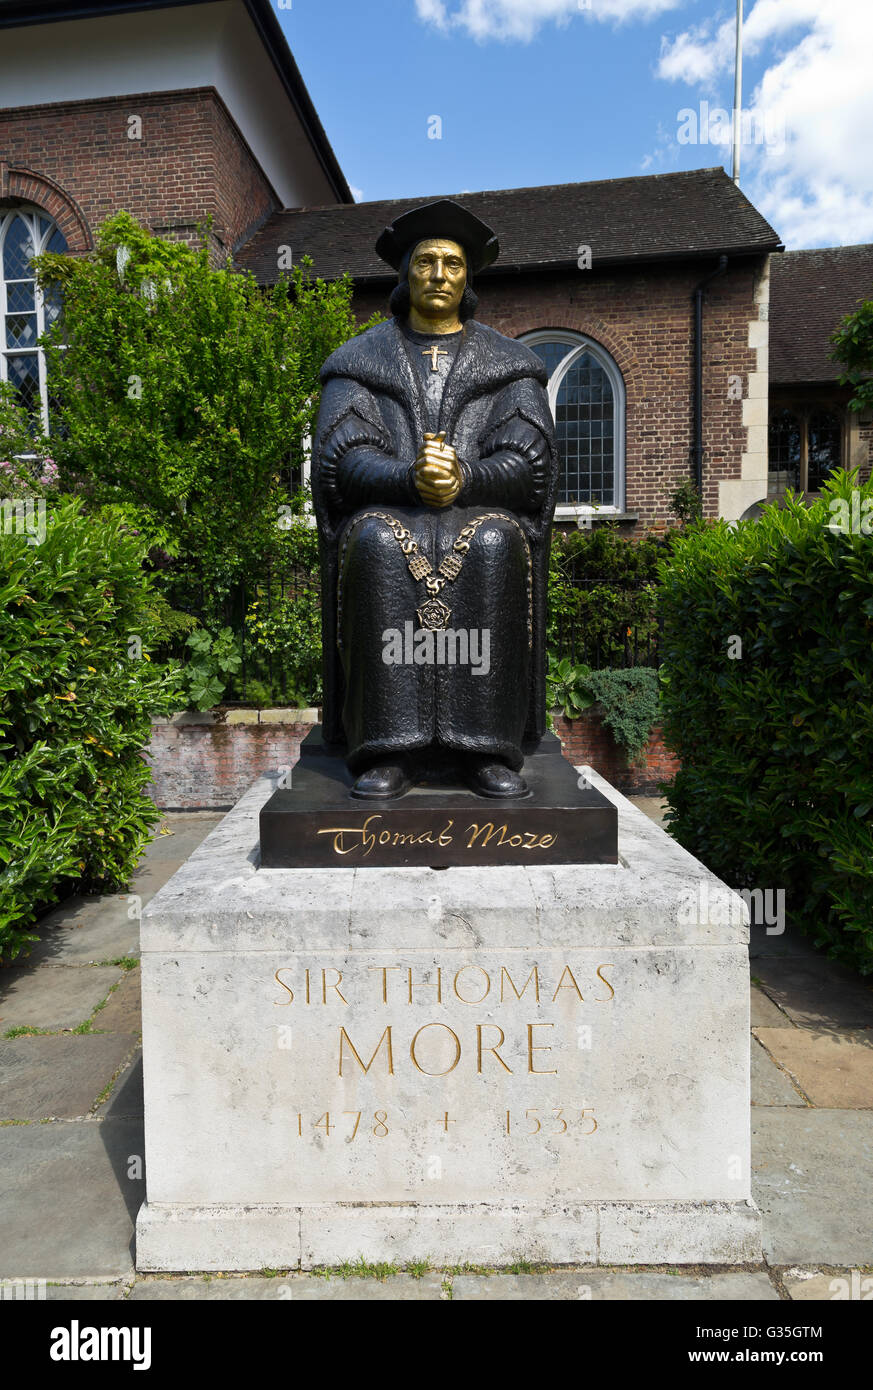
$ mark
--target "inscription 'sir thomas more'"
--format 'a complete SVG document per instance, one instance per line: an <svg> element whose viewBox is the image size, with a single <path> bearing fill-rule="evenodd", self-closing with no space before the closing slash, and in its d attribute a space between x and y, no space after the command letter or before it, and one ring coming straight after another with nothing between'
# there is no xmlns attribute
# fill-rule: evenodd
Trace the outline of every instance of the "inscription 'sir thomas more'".
<svg viewBox="0 0 873 1390"><path fill-rule="evenodd" d="M559 1078L546 1086L563 1090L559 1054L575 1057L591 1048L591 1025L577 1022L579 1006L611 1004L616 994L608 973L615 965L607 961L586 967L565 963L545 969L537 963L485 966L468 962L457 968L434 963L425 969L407 964L370 965L358 973L322 965L278 967L274 977L283 994L273 1005L303 1011L329 1009L343 1017L328 1034L327 1054L306 1057L307 1073L322 1072L325 1090L323 1113L296 1113L296 1133L301 1137L310 1129L351 1142L368 1134L380 1139L391 1133L389 1113L391 1079L401 1073L439 1079L460 1070L497 1084L509 1077ZM599 1128L590 1096L557 1096L557 1091L540 1106L516 1110L495 1106L493 1117L506 1135L557 1137L566 1134L591 1135ZM340 1082L371 1077L386 1084L385 1107L371 1111L330 1111L331 1093ZM502 1007L514 1016L512 1030L492 1018L461 1021L456 1015L478 1005L488 1014ZM453 1023L437 1019L404 1021L404 1011L425 1005L447 1008ZM373 1006L389 1011L390 1021L373 1023ZM438 1118L446 1133L456 1122L445 1109ZM351 1021L356 1005L363 1005L360 1024ZM530 1019L546 1007L556 1016ZM579 1076L566 1079L572 1090L579 1085Z"/></svg>

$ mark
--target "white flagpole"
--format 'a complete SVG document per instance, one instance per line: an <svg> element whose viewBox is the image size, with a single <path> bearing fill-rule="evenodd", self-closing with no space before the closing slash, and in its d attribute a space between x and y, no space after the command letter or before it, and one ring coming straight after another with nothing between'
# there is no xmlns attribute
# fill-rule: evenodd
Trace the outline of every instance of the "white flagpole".
<svg viewBox="0 0 873 1390"><path fill-rule="evenodd" d="M736 26L735 79L733 121L733 164L732 175L734 183L739 185L740 171L740 153L742 94L742 44L743 0L737 0Z"/></svg>

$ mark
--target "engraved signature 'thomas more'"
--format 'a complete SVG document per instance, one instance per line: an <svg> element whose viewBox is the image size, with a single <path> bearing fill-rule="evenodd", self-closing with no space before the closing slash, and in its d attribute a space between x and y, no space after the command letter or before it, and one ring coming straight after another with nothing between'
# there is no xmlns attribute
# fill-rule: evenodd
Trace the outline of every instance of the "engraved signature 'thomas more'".
<svg viewBox="0 0 873 1390"><path fill-rule="evenodd" d="M316 834L333 836L333 851L343 856L362 851L361 857L367 857L377 845L381 847L400 848L419 845L431 845L445 847L454 843L455 835L451 833L455 821L450 818L441 830L429 829L422 832L379 829L374 824L383 820L380 814L372 814L359 826L331 827L318 830ZM547 849L554 845L557 838L555 833L538 833L531 831L510 832L507 823L496 825L492 822L470 823L463 832L465 849L486 848L493 840L496 847L531 849Z"/></svg>

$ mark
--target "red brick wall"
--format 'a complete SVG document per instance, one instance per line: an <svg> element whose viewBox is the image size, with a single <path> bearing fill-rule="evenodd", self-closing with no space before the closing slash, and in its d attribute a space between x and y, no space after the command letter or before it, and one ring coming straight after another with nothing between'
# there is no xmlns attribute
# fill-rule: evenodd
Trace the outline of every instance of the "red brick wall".
<svg viewBox="0 0 873 1390"><path fill-rule="evenodd" d="M639 765L629 765L623 750L617 745L611 732L604 724L601 716L594 707L577 720L567 721L563 715L554 715L555 731L561 741L565 756L575 765L587 765L592 767L620 791L626 794L656 794L659 782L671 782L679 768L679 761L664 745L660 726L655 726Z"/></svg>
<svg viewBox="0 0 873 1390"><path fill-rule="evenodd" d="M150 745L144 756L153 771L149 794L161 809L221 809L231 807L261 774L291 767L298 759L300 742L313 727L311 723L184 724L176 723L153 725ZM645 766L628 768L627 761L596 711L589 711L579 720L569 721L556 714L554 728L571 763L590 765L620 790L632 794L655 793L659 781L670 781L678 768L678 761L664 748L659 727L654 730L645 754Z"/></svg>
<svg viewBox="0 0 873 1390"><path fill-rule="evenodd" d="M537 329L560 328L585 333L610 351L623 375L626 389L626 509L641 516L637 529L675 524L667 497L691 474L693 352L692 289L716 263L688 263L599 272L528 274L483 280L475 286L480 299L476 317L512 338ZM742 420L742 401L728 399L729 375L742 375L744 392L747 374L756 368L756 352L748 347L748 320L758 317L754 294L762 261L729 264L727 273L707 288L704 304L704 503L706 515L718 515L718 480L740 477L741 455L747 442ZM358 290L353 304L361 320L377 309L387 314L387 293L382 288Z"/></svg>
<svg viewBox="0 0 873 1390"><path fill-rule="evenodd" d="M138 95L0 111L0 162L8 165L7 181L17 181L7 196L27 196L54 213L34 183L31 195L18 191L28 171L53 183L80 214L92 233L104 218L123 209L157 232L195 240L197 226L210 213L213 217L213 246L228 251L256 227L279 205L276 196L215 89L206 88L184 92ZM128 139L130 116L142 117L142 139ZM67 237L73 250L87 250L88 239Z"/></svg>
<svg viewBox="0 0 873 1390"><path fill-rule="evenodd" d="M223 725L201 723L153 725L150 745L144 756L152 770L152 782L147 791L161 809L222 809L231 807L262 773L290 767L298 760L300 741L314 728L311 723L262 723Z"/></svg>

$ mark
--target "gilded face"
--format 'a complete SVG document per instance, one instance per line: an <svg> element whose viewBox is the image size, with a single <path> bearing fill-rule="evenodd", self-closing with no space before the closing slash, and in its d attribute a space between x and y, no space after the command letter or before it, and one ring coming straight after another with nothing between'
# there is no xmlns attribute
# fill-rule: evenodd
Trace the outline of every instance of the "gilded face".
<svg viewBox="0 0 873 1390"><path fill-rule="evenodd" d="M467 277L467 265L465 252L459 244L445 238L436 238L423 241L416 246L409 263L408 278L412 308L422 317L434 319L455 318L463 296Z"/></svg>

